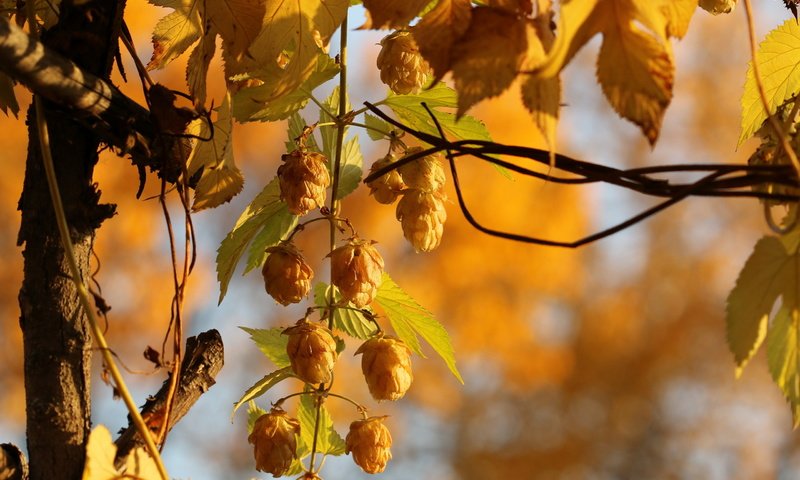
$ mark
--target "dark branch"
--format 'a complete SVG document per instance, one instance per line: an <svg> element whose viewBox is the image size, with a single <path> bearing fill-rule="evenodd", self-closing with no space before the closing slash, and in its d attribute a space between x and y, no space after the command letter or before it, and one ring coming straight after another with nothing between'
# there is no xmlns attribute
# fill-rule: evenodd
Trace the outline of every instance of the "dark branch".
<svg viewBox="0 0 800 480"><path fill-rule="evenodd" d="M224 361L224 351L221 336L217 330L209 330L198 335L187 339L185 356L181 368L180 379L172 411L170 415L168 429L172 429L204 393L215 384L215 377L222 368ZM154 436L158 431L159 425L163 419L169 387L169 377L155 396L148 399L141 411L142 416L147 424L152 426ZM133 425L129 424L121 433L116 442L118 448L117 455L117 462L122 461L133 448L145 446L143 440Z"/></svg>
<svg viewBox="0 0 800 480"><path fill-rule="evenodd" d="M161 172L163 160L171 152L177 139L167 136L159 135L149 111L120 92L116 87L81 68L55 51L34 40L6 17L0 16L0 70L27 87L37 94L54 102L71 113L75 119L91 130L105 143L114 147L123 154L130 154L135 165ZM179 171L163 172L168 181L175 183Z"/></svg>
<svg viewBox="0 0 800 480"><path fill-rule="evenodd" d="M797 177L791 166L777 165L699 164L656 166L624 170L574 159L561 154L556 154L553 169L575 175L571 177L563 177L546 174L497 158L497 154L532 160L546 166L550 164L550 153L544 150L477 140L447 141L443 129L432 111L423 103L439 133L439 137L413 129L393 119L367 101L368 109L389 123L431 146L397 161L368 175L363 182L368 183L407 163L443 150L449 163L460 209L468 222L479 231L501 238L539 245L576 248L619 232L691 196L718 197L751 197L779 202L797 202L800 196L789 193L778 194L755 190L754 188L779 185L796 189L800 187ZM471 156L518 173L556 183L576 185L601 182L632 190L645 195L667 198L666 200L612 227L574 241L556 241L496 230L482 225L471 213L463 196L455 160L465 156ZM706 174L693 183L672 183L668 179L654 178L651 174L671 174L689 172L701 172Z"/></svg>
<svg viewBox="0 0 800 480"><path fill-rule="evenodd" d="M0 480L28 480L29 477L27 460L22 452L13 444L6 443L0 445Z"/></svg>

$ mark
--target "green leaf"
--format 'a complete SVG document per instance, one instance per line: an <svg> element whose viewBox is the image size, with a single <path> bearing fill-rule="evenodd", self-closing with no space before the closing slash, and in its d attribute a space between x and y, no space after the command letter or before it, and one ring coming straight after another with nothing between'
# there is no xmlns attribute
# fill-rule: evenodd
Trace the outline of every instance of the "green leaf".
<svg viewBox="0 0 800 480"><path fill-rule="evenodd" d="M791 408L793 417L793 424L796 429L800 424L800 358L798 354L798 339L800 335L800 313L797 308L788 308L784 305L776 315L767 336L767 356L770 373L776 383L782 391Z"/></svg>
<svg viewBox="0 0 800 480"><path fill-rule="evenodd" d="M737 366L737 377L740 373L758 349L765 337L769 315L776 300L783 290L784 286L791 282L790 257L777 237L767 236L759 240L741 272L727 300L726 316L727 338L730 349L734 355Z"/></svg>
<svg viewBox="0 0 800 480"><path fill-rule="evenodd" d="M342 157L340 164L340 174L339 183L337 191L337 199L341 199L345 197L356 189L361 181L363 168L363 158L357 137L353 137L343 145Z"/></svg>
<svg viewBox="0 0 800 480"><path fill-rule="evenodd" d="M371 140L378 141L389 137L380 132L389 132L393 129L388 123L376 116L369 113L365 113L365 119L364 123L369 127L366 131Z"/></svg>
<svg viewBox="0 0 800 480"><path fill-rule="evenodd" d="M269 412L259 407L253 400L248 402L248 421L247 426L248 436L252 431L255 423L257 419Z"/></svg>
<svg viewBox="0 0 800 480"><path fill-rule="evenodd" d="M775 114L778 108L791 98L797 94L800 89L800 57L796 54L800 46L800 26L793 18L787 20L784 24L771 31L759 46L758 60L759 64L759 72L763 83L769 106L769 115ZM741 121L742 131L737 144L740 145L754 134L768 117L763 107L756 83L751 63L747 73L744 91L741 101L742 107L742 117Z"/></svg>
<svg viewBox="0 0 800 480"><path fill-rule="evenodd" d="M331 79L339 72L339 68L335 61L326 54L319 54L315 69L309 78L296 90L276 100L269 101L273 93L273 85L265 84L240 90L234 97L233 115L239 122L254 121L275 121L285 119L302 109L308 102L314 89Z"/></svg>
<svg viewBox="0 0 800 480"><path fill-rule="evenodd" d="M318 127L322 138L322 148L321 152L328 158L332 164L336 145L337 129L335 125L327 125ZM333 90L330 96L322 103L330 113L335 115L338 111L339 107L339 89L337 85ZM336 120L329 115L324 110L320 109L319 123L330 123ZM346 109L349 111L351 107L348 100ZM344 127L344 135L346 135L348 128Z"/></svg>
<svg viewBox="0 0 800 480"><path fill-rule="evenodd" d="M282 210L276 214L270 221L269 225L261 230L254 238L248 250L248 255L243 274L248 274L251 270L262 267L268 255L266 249L279 243L289 232L293 231L297 225L299 217L289 213L284 203Z"/></svg>
<svg viewBox="0 0 800 480"><path fill-rule="evenodd" d="M333 327L355 338L364 339L370 338L376 331L376 326L359 311L346 308L337 308L334 313L333 322ZM328 306L329 291L330 287L334 289L334 303L340 302L342 297L335 286L331 287L323 282L319 282L314 287L314 301L316 306L320 307L324 307Z"/></svg>
<svg viewBox="0 0 800 480"><path fill-rule="evenodd" d="M230 281L240 259L249 244L258 236L259 248L264 248L276 244L293 229L297 221L297 217L289 214L285 203L280 200L279 184L276 176L255 198L240 216L232 230L221 243L217 251L217 276L220 283L220 290L219 303L224 299ZM248 260L247 272L265 259L251 250Z"/></svg>
<svg viewBox="0 0 800 480"><path fill-rule="evenodd" d="M375 299L385 312L399 338L406 342L413 351L424 357L417 336L418 335L427 341L437 354L441 357L458 380L463 384L463 379L456 366L454 351L448 334L444 327L433 318L432 314L421 306L405 292L384 272L381 284Z"/></svg>
<svg viewBox="0 0 800 480"><path fill-rule="evenodd" d="M324 454L336 456L341 455L345 453L345 444L343 439L334 428L332 420L323 403L320 408L317 444L317 451ZM298 413L298 417L301 427L300 434L306 447L312 445L315 429L316 411L315 396L310 394L306 394L300 396L300 403Z"/></svg>
<svg viewBox="0 0 800 480"><path fill-rule="evenodd" d="M242 405L263 395L280 382L288 378L294 377L291 367L284 367L265 376L248 389L235 404L231 416L231 418Z"/></svg>
<svg viewBox="0 0 800 480"><path fill-rule="evenodd" d="M249 334L251 338L266 357L274 363L277 368L283 368L290 365L290 361L286 350L288 341L288 337L282 334L283 328L278 327L269 329L254 329L246 327L238 327L242 330Z"/></svg>
<svg viewBox="0 0 800 480"><path fill-rule="evenodd" d="M288 141L285 143L287 152L290 152L298 148L294 140L301 135L307 123L298 113L295 113L290 116L288 123ZM310 135L306 141L306 146L309 151L317 152L321 152L314 136Z"/></svg>

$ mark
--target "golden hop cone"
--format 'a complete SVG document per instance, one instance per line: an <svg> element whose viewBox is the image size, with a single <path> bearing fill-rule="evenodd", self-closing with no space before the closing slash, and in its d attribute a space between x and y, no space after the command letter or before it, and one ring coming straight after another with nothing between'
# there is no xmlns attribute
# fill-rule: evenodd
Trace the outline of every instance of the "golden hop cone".
<svg viewBox="0 0 800 480"><path fill-rule="evenodd" d="M283 163L278 169L278 173L280 189L280 198L287 203L289 212L295 215L304 215L310 211L324 205L326 195L325 190L332 183L326 166L327 160L324 155L314 152L303 152L296 150L282 156Z"/></svg>
<svg viewBox="0 0 800 480"><path fill-rule="evenodd" d="M309 322L301 319L295 326L286 329L282 333L288 335L287 352L293 372L303 381L312 384L326 383L330 381L335 361L337 357L336 342L331 331L319 324Z"/></svg>
<svg viewBox="0 0 800 480"><path fill-rule="evenodd" d="M440 154L426 156L405 164L398 168L400 174L405 185L410 188L431 192L435 192L439 191L443 188L445 181L445 173L440 158ZM409 149L406 153L407 156L422 150L419 146Z"/></svg>
<svg viewBox="0 0 800 480"><path fill-rule="evenodd" d="M403 197L398 203L396 211L396 218L400 221L405 238L410 242L416 251L428 252L433 250L439 246L443 233L443 227L447 217L444 202L445 198L443 194L438 192L428 192L416 189L405 190Z"/></svg>
<svg viewBox="0 0 800 480"><path fill-rule="evenodd" d="M379 68L381 81L397 94L417 93L426 82L431 69L428 64L421 56L417 45L412 35L406 31L397 31L384 38L381 42L382 47L377 59L377 67Z"/></svg>
<svg viewBox="0 0 800 480"><path fill-rule="evenodd" d="M388 462L392 457L390 449L392 442L391 434L383 422L386 416L379 416L352 422L345 441L347 454L351 453L356 464L366 472L372 474L383 472Z"/></svg>
<svg viewBox="0 0 800 480"><path fill-rule="evenodd" d="M328 255L331 259L332 282L339 290L344 300L349 301L357 308L361 308L372 302L380 285L384 268L384 262L381 256L373 246L373 242L354 238L349 243L334 250Z"/></svg>
<svg viewBox="0 0 800 480"><path fill-rule="evenodd" d="M280 477L288 470L296 457L296 436L300 431L300 425L298 421L290 417L282 410L274 407L268 414L264 414L255 421L253 429L248 438L248 442L254 445L254 454L257 470L270 473L275 477Z"/></svg>
<svg viewBox="0 0 800 480"><path fill-rule="evenodd" d="M370 192L379 203L384 204L390 204L394 202L399 194L405 187L403 180L397 170L395 169L367 184L370 189ZM375 162L370 169L371 174L393 163L392 156L388 156Z"/></svg>
<svg viewBox="0 0 800 480"><path fill-rule="evenodd" d="M355 354L362 354L362 370L370 392L374 399L379 401L386 400L394 401L403 397L413 381L413 375L411 365L411 350L402 340L389 336L371 338L360 346Z"/></svg>
<svg viewBox="0 0 800 480"><path fill-rule="evenodd" d="M266 291L279 303L285 306L291 303L298 303L309 293L313 272L300 253L290 242L266 249L269 254L262 269L262 274L264 278Z"/></svg>

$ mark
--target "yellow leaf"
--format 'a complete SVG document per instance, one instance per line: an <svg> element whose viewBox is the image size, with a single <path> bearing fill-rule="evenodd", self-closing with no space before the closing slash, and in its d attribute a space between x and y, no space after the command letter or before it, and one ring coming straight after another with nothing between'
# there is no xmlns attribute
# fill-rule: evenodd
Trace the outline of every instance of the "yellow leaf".
<svg viewBox="0 0 800 480"><path fill-rule="evenodd" d="M318 54L328 42L345 17L350 0L296 0L289 2L282 0L266 0L266 22L261 32L250 47L249 53L253 58L253 64L265 69L272 78L262 78L274 88L269 100L274 100L295 90L314 70ZM278 62L289 46L293 47L286 64L279 67Z"/></svg>
<svg viewBox="0 0 800 480"><path fill-rule="evenodd" d="M421 54L432 68L437 81L443 77L450 69L451 63L451 54L453 45L463 36L470 24L471 14L471 0L440 0L436 7L421 19L419 23L411 29Z"/></svg>
<svg viewBox="0 0 800 480"><path fill-rule="evenodd" d="M199 0L149 0L153 4L174 9L175 11L160 19L156 25L152 34L153 53L150 61L147 66L148 70L162 68L180 55L200 38L202 31L202 23L201 14L203 2Z"/></svg>
<svg viewBox="0 0 800 480"><path fill-rule="evenodd" d="M258 35L264 22L273 20L265 15L266 0L213 0L204 2L206 11L205 15L216 28L223 39L225 47L233 59L239 60Z"/></svg>
<svg viewBox="0 0 800 480"><path fill-rule="evenodd" d="M199 43L195 47L188 60L187 67L186 76L189 92L194 99L196 105L205 105L206 96L207 74L211 60L215 52L216 31L212 26L201 38Z"/></svg>
<svg viewBox="0 0 800 480"><path fill-rule="evenodd" d="M655 143L659 133L664 112L671 99L674 74L674 69L670 53L664 44L630 24L628 29L612 30L605 34L598 61L597 77L605 95L617 113L638 125L651 144Z"/></svg>
<svg viewBox="0 0 800 480"><path fill-rule="evenodd" d="M487 5L489 6L506 10L512 13L518 13L526 16L532 14L532 2L529 0L488 0Z"/></svg>
<svg viewBox="0 0 800 480"><path fill-rule="evenodd" d="M125 470L125 476L122 478L135 478L138 480L162 480L157 466L155 462L145 450L141 448L136 448L126 457Z"/></svg>
<svg viewBox="0 0 800 480"><path fill-rule="evenodd" d="M800 89L800 57L796 54L800 46L800 28L796 21L792 18L768 34L764 41L759 46L758 56L759 64L759 71L764 87L768 102L770 115L774 114L780 106L795 95ZM743 95L741 100L742 108L742 130L739 140L739 145L753 135L767 118L767 114L764 110L758 91L751 65L748 70Z"/></svg>
<svg viewBox="0 0 800 480"><path fill-rule="evenodd" d="M221 106L217 110L217 119L214 123L213 136L205 118L195 120L187 127L187 133L210 140L197 140L187 162L187 170L190 177L201 168L205 169L195 189L195 194L192 210L197 211L208 208L213 208L228 201L241 191L243 184L243 176L234 163L231 138L232 122L230 107L230 95L227 94Z"/></svg>
<svg viewBox="0 0 800 480"><path fill-rule="evenodd" d="M478 7L473 10L470 24L461 41L454 45L452 51L452 68L456 91L458 92L458 114L461 115L477 102L498 95L508 88L519 73L527 51L526 26L525 20L502 10L485 7Z"/></svg>
<svg viewBox="0 0 800 480"><path fill-rule="evenodd" d="M662 10L667 21L667 34L672 37L682 38L688 30L689 23L698 5L698 0L673 0L667 2L662 5Z"/></svg>
<svg viewBox="0 0 800 480"><path fill-rule="evenodd" d="M431 0L364 0L363 4L367 11L367 19L360 29L391 29L402 28L408 25Z"/></svg>
<svg viewBox="0 0 800 480"><path fill-rule="evenodd" d="M86 460L83 473L82 480L113 480L119 477L114 465L114 461L117 449L111 438L111 434L105 426L99 425L92 430L86 448Z"/></svg>
<svg viewBox="0 0 800 480"><path fill-rule="evenodd" d="M604 35L598 61L598 79L607 98L617 113L639 126L652 145L657 139L664 111L671 100L674 71L670 46L668 40L669 23L665 15L668 0L608 0L601 2L597 0L573 0L561 7L559 34L546 62L536 72L544 78L555 76L580 48L598 32Z"/></svg>
<svg viewBox="0 0 800 480"><path fill-rule="evenodd" d="M551 155L551 163L555 163L556 135L561 90L559 77L542 78L534 75L524 75L521 87L522 100L525 107L532 115L534 122L543 135L548 144ZM546 58L546 48L552 46L554 38L549 26L549 15L534 18L534 24L528 26L527 32L528 42L527 57L524 64L523 70L532 70Z"/></svg>

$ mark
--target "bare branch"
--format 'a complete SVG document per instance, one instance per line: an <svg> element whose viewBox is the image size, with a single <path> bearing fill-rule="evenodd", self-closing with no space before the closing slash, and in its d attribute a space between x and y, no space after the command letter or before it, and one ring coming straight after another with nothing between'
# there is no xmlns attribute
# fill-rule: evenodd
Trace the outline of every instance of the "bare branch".
<svg viewBox="0 0 800 480"><path fill-rule="evenodd" d="M167 428L172 429L189 410L200 397L204 393L215 384L215 377L222 368L224 361L224 353L222 340L218 331L213 329L187 339L186 350L181 368L180 379L176 394L172 411ZM141 411L144 418L156 435L165 411L169 385L168 378L155 396L148 399ZM133 426L129 425L120 435L116 442L118 448L117 455L118 462L125 458L133 448L145 445L142 438Z"/></svg>

